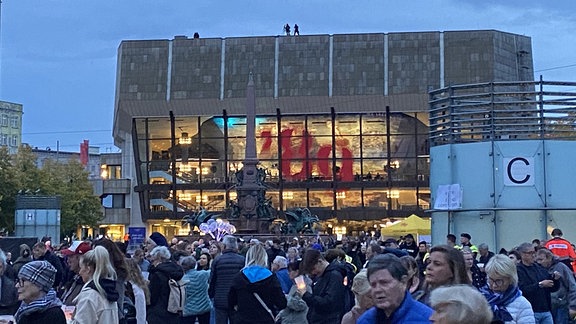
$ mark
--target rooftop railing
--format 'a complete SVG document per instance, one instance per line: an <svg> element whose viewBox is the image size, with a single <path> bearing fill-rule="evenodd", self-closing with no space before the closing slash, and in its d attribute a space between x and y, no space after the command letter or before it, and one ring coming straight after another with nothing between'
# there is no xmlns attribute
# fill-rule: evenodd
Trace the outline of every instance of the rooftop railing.
<svg viewBox="0 0 576 324"><path fill-rule="evenodd" d="M526 140L541 139L564 140L576 140L576 82L568 82L546 81L541 80L528 82L496 82L450 86L445 88L434 90L429 93L430 133L430 145L435 146L447 144L508 140Z"/></svg>

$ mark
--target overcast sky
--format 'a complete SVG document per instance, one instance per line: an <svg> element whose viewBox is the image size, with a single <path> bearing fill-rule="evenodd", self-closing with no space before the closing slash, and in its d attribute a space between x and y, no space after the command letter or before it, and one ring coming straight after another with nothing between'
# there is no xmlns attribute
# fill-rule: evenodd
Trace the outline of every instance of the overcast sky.
<svg viewBox="0 0 576 324"><path fill-rule="evenodd" d="M102 152L116 152L111 134L114 105L117 50L121 40L171 39L176 35L192 36L195 31L202 37L267 36L282 34L282 25L298 23L302 34L325 34L493 29L525 35L532 38L535 77L542 75L547 80L576 81L576 0L545 1L525 0L461 0L407 1L375 0L352 1L332 0L134 0L105 1L83 0L1 0L0 100L24 104L23 141L35 147L56 149L57 143L63 151L78 151L82 139L89 139L91 145L100 146Z"/></svg>

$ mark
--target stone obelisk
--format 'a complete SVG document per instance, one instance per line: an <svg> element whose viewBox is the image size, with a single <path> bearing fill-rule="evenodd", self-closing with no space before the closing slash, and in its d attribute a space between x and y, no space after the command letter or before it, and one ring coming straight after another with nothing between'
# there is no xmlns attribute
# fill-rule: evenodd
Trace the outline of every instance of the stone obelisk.
<svg viewBox="0 0 576 324"><path fill-rule="evenodd" d="M250 73L247 88L246 111L246 138L245 157L243 161L243 166L241 170L240 180L236 187L238 200L238 206L240 211L238 229L245 232L258 231L259 225L259 218L263 217L262 212L262 205L265 199L265 195L264 176L263 171L258 168L259 161L256 154L255 121L256 110L255 93L255 88L252 73Z"/></svg>

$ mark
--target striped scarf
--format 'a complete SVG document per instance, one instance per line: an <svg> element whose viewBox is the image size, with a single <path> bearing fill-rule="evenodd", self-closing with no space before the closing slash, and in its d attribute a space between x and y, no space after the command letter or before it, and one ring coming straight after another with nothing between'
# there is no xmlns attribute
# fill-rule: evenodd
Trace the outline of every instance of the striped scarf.
<svg viewBox="0 0 576 324"><path fill-rule="evenodd" d="M54 289L50 289L46 295L43 298L35 300L28 304L23 301L22 302L15 315L14 315L16 322L20 322L22 317L35 312L41 312L54 307L62 307L62 302L58 298Z"/></svg>

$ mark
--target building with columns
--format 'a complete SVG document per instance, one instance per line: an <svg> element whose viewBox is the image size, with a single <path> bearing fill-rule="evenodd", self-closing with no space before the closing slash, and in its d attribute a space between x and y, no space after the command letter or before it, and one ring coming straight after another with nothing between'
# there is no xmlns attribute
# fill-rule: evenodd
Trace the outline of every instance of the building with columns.
<svg viewBox="0 0 576 324"><path fill-rule="evenodd" d="M119 45L113 134L116 145L122 149L122 172L135 189L125 206L131 210L130 224L169 235L188 234L178 221L201 207L226 215L230 201L235 199L235 174L244 158L246 129L246 87L250 72L254 77L256 100L256 132L257 157L266 175L267 196L280 216L288 209L304 206L321 219L326 229L343 228L350 234L377 230L386 223L414 214L426 216L424 211L430 208L430 175L428 91L456 84L501 81L533 81L532 47L530 37L493 30L460 31L212 38L191 38L179 36L169 40L126 40Z"/></svg>

